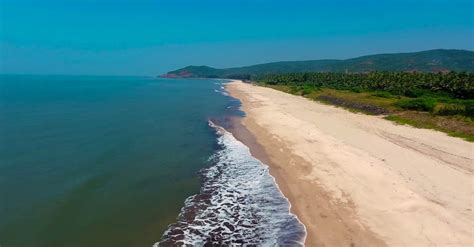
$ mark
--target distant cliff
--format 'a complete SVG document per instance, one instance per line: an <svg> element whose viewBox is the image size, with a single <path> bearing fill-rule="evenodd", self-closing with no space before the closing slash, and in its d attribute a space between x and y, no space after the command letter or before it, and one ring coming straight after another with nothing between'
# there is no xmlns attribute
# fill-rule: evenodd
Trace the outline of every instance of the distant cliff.
<svg viewBox="0 0 474 247"><path fill-rule="evenodd" d="M169 72L161 77L178 78L223 78L246 79L256 75L281 73L300 72L337 72L360 73L375 71L408 71L431 72L438 72L459 71L474 72L474 52L466 50L453 50L440 49L409 53L383 54L372 55L342 60L328 59L324 60L294 61L276 62L249 66L223 69L218 69L206 66L189 66L184 68Z"/></svg>

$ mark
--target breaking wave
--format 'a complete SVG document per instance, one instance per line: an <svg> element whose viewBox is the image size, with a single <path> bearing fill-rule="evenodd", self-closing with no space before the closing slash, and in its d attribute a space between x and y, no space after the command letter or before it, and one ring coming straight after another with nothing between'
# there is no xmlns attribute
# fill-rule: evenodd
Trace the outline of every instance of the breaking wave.
<svg viewBox="0 0 474 247"><path fill-rule="evenodd" d="M179 245L204 246L237 245L241 244L257 246L303 246L306 235L305 227L290 210L290 205L279 189L274 179L269 173L267 166L252 156L247 146L236 139L231 133L209 121L209 125L215 129L218 135L218 143L220 148L211 158L212 165L201 171L202 185L200 193L186 199L185 204L180 213L177 222L169 226L162 237L162 241L154 245L155 247L162 246L175 246Z"/></svg>

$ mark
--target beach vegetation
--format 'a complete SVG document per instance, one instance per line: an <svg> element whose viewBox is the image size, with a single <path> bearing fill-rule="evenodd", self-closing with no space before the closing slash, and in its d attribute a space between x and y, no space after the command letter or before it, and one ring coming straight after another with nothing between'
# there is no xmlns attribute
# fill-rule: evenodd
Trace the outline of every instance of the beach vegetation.
<svg viewBox="0 0 474 247"><path fill-rule="evenodd" d="M327 72L328 73L312 72L307 72L303 73L267 74L256 76L252 79L272 85L284 84L300 86L325 87L334 89L345 90L349 90L357 93L365 91L381 91L395 95L417 98L429 94L443 95L448 97L462 99L474 99L474 74L462 72L436 73L400 72L381 72L359 73L351 74Z"/></svg>
<svg viewBox="0 0 474 247"><path fill-rule="evenodd" d="M470 141L474 141L474 80L473 74L460 72L443 73L379 72L372 72L363 74L323 73L303 73L269 74L254 78L255 83L293 94L303 96L307 98L347 109L351 111L374 115L383 115L386 119L401 124L406 124L416 127L434 129Z"/></svg>
<svg viewBox="0 0 474 247"><path fill-rule="evenodd" d="M427 111L432 112L436 104L436 100L432 98L428 98L422 97L423 98L409 99L404 99L397 102L396 101L396 105L403 109L414 110L423 111Z"/></svg>

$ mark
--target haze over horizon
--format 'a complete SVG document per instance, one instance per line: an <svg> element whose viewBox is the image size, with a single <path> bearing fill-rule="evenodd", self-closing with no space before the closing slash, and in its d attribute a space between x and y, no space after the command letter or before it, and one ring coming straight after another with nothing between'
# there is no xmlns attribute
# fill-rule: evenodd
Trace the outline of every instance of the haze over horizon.
<svg viewBox="0 0 474 247"><path fill-rule="evenodd" d="M226 1L206 0L198 2L187 0L154 0L122 1L100 0L66 1L46 0L39 3L33 0L0 0L0 73L17 74L77 74L100 75L155 75L190 65L205 65L221 68L240 66L279 61L325 59L341 59L380 53L410 52L442 48L474 50L473 38L474 22L472 1L466 0L385 1L381 3L374 0L352 2L336 1L308 1L230 0Z"/></svg>

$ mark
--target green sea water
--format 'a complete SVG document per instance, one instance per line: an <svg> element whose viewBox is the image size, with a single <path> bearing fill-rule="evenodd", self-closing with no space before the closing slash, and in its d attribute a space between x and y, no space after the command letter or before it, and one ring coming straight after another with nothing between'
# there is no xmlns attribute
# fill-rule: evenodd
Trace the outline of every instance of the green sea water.
<svg viewBox="0 0 474 247"><path fill-rule="evenodd" d="M222 84L215 80L177 80L140 77L41 76L21 76L1 75L0 80L0 247L59 246L149 246L158 241L168 225L174 222L185 199L199 191L199 176L197 172L208 164L208 159L216 149L216 134L208 125L208 118L222 116L235 101L231 98L220 93Z"/></svg>

